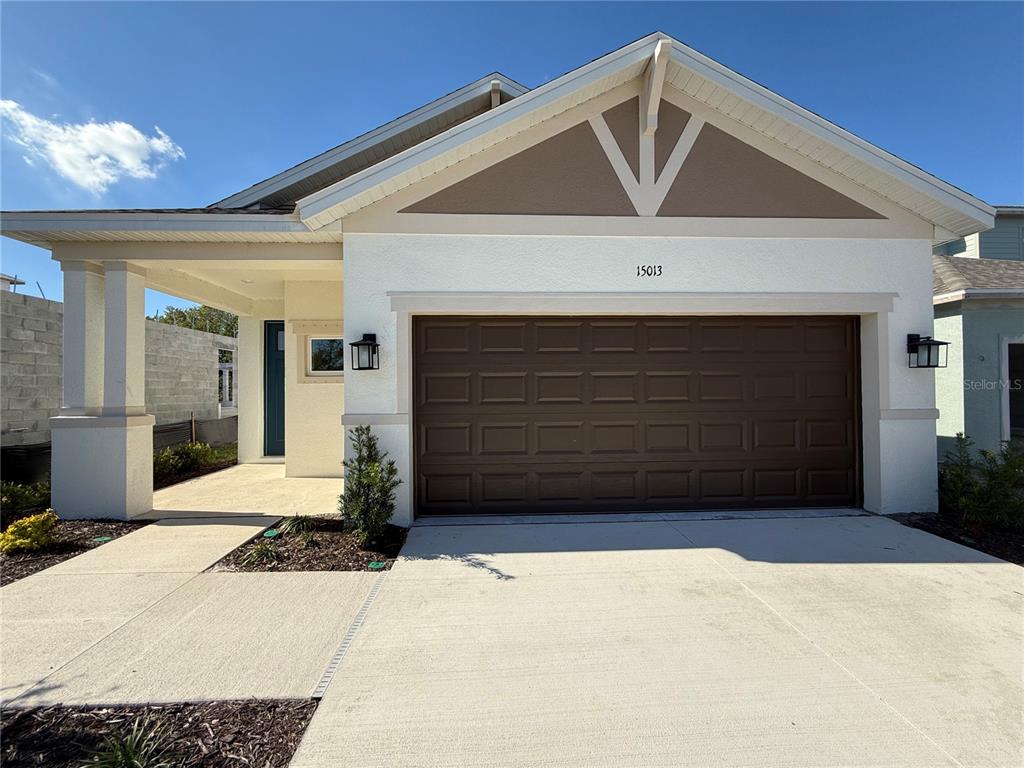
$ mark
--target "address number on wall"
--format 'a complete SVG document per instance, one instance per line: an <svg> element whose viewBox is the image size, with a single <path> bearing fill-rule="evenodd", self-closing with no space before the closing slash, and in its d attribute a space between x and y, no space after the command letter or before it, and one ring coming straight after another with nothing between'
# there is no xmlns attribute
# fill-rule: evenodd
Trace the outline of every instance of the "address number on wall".
<svg viewBox="0 0 1024 768"><path fill-rule="evenodd" d="M637 265L636 270L637 268L636 277L658 277L662 276L662 265Z"/></svg>

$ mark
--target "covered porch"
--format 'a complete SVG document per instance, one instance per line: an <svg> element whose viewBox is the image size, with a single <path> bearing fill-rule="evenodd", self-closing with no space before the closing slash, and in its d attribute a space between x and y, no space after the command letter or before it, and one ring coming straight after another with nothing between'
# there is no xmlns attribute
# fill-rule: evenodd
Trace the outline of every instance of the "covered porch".
<svg viewBox="0 0 1024 768"><path fill-rule="evenodd" d="M343 481L339 478L286 477L284 463L271 464L243 464L158 490L154 493L153 510L141 517L158 519L266 515L271 516L324 515L336 512Z"/></svg>
<svg viewBox="0 0 1024 768"><path fill-rule="evenodd" d="M343 343L343 276L341 242L265 242L269 235L288 240L280 233L246 235L257 242L216 242L207 234L202 242L53 242L51 251L63 270L65 307L62 410L51 422L53 440L51 478L53 507L63 516L122 518L228 513L322 514L334 511L342 477L344 372L317 375L310 368L311 341L326 338L338 347ZM239 315L238 353L236 357L239 467L153 493L152 477L153 421L145 401L145 357L160 350L146 350L144 327L146 287Z"/></svg>

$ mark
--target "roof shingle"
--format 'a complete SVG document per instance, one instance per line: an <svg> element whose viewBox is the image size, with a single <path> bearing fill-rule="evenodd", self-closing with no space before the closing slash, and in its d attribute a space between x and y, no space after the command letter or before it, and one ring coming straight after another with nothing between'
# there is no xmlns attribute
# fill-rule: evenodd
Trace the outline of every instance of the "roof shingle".
<svg viewBox="0 0 1024 768"><path fill-rule="evenodd" d="M1024 261L971 258L934 255L933 260L933 296L971 289L1024 290Z"/></svg>

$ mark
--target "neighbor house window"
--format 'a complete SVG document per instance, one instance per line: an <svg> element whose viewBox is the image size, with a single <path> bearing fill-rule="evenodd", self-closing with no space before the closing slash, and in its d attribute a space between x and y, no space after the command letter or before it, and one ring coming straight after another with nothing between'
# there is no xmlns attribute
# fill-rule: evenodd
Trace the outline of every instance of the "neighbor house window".
<svg viewBox="0 0 1024 768"><path fill-rule="evenodd" d="M308 361L307 371L310 376L322 376L341 375L344 370L345 347L343 337L321 337L311 336L309 340Z"/></svg>

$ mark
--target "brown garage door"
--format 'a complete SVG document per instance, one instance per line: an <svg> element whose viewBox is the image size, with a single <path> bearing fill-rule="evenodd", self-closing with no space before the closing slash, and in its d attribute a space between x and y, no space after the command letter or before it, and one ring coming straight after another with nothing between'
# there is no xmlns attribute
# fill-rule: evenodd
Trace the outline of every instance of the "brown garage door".
<svg viewBox="0 0 1024 768"><path fill-rule="evenodd" d="M666 510L854 505L859 503L857 318L848 317L425 317L415 319L415 403L417 512L421 514Z"/></svg>

